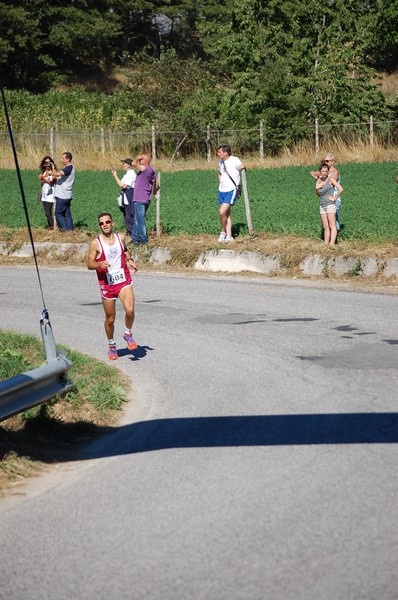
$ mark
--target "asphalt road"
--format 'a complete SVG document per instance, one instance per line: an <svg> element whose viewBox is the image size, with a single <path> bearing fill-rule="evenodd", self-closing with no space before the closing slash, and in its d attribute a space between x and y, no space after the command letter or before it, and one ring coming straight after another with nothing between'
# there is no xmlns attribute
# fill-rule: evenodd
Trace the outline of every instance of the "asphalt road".
<svg viewBox="0 0 398 600"><path fill-rule="evenodd" d="M131 600L319 600L398 599L398 517L398 413L397 409L398 365L397 296L281 280L139 274L135 278L137 319L134 332L140 347L131 354L121 348L117 366L131 377L133 397L120 425L113 434L87 448L79 460L70 461L23 490L23 494L0 501L0 598L10 600ZM95 274L82 270L42 270L43 287L56 341L106 360L106 341ZM0 268L0 327L39 335L41 303L35 272L28 267ZM117 341L123 334L122 313L118 310Z"/></svg>

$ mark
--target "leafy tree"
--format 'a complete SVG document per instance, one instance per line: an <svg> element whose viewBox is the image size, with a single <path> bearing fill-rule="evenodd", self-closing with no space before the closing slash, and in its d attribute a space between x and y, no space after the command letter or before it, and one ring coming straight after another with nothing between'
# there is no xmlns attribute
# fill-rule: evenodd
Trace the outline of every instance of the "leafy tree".
<svg viewBox="0 0 398 600"><path fill-rule="evenodd" d="M65 77L76 78L83 73L103 71L113 64L118 39L121 34L118 16L111 11L108 0L76 0L72 3L66 4L60 0L54 0L50 3L40 0L33 2L26 0L12 0L11 4L0 3L0 41L2 77L6 85L12 87L23 87L33 90L39 90L47 87Z"/></svg>
<svg viewBox="0 0 398 600"><path fill-rule="evenodd" d="M118 20L120 28L120 33L117 43L116 55L119 62L127 62L137 54L144 51L151 56L156 54L156 49L157 43L153 25L154 6L152 0L142 0L139 4L134 0L125 0L123 3L118 0L109 0L109 6L112 14L116 16Z"/></svg>
<svg viewBox="0 0 398 600"><path fill-rule="evenodd" d="M379 63L384 65L391 70L396 69L398 64L398 5L396 0L379 0L378 5L377 18L376 16L374 31L373 48L375 52L375 57Z"/></svg>
<svg viewBox="0 0 398 600"><path fill-rule="evenodd" d="M37 26L37 20L28 9L20 3L7 4L0 1L0 71L3 83L12 87L29 87L30 79L37 81L38 73L46 67L45 57L41 54L42 36Z"/></svg>
<svg viewBox="0 0 398 600"><path fill-rule="evenodd" d="M373 15L370 7L351 0L337 0L323 10L317 25L317 37L316 52L309 52L314 67L308 71L307 76L297 83L309 100L308 109L310 118L318 117L324 121L329 120L340 122L356 121L366 119L372 114L378 117L385 116L385 104L382 95L373 81L375 73L367 61L367 49L371 36L371 29L373 22Z"/></svg>
<svg viewBox="0 0 398 600"><path fill-rule="evenodd" d="M327 122L357 120L369 115L382 116L384 109L383 97L371 80L373 72L367 63L366 49L369 43L374 14L369 7L350 0L332 0L327 4L314 0L304 3L299 0L287 0L283 3L278 0L227 0L216 36L216 22L210 19L201 25L206 49L223 72L229 89L227 107L232 122L249 123L260 118L272 128L272 133L282 142L286 136L298 135L316 117Z"/></svg>
<svg viewBox="0 0 398 600"><path fill-rule="evenodd" d="M176 50L179 56L189 58L195 55L203 55L202 47L197 27L200 3L196 0L144 0L137 5L136 0L127 0L123 4L114 0L110 0L110 5L114 14L118 15L122 30L122 34L119 41L119 48L118 57L125 64L138 53L144 52L151 57L160 58L163 48Z"/></svg>
<svg viewBox="0 0 398 600"><path fill-rule="evenodd" d="M203 115L203 106L192 102L192 97L212 96L216 86L216 82L203 68L199 59L180 59L174 49L162 51L159 60L141 57L135 61L129 80L128 88L137 98L137 107L142 119L152 122L160 122L165 126L173 128L180 127L191 129L202 123Z"/></svg>

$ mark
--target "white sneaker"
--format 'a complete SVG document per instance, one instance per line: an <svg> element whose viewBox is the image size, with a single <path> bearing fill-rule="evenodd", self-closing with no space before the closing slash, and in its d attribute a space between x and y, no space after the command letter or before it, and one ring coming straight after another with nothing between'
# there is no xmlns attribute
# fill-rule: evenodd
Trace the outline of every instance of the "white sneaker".
<svg viewBox="0 0 398 600"><path fill-rule="evenodd" d="M224 242L233 242L233 237L227 236L224 238Z"/></svg>
<svg viewBox="0 0 398 600"><path fill-rule="evenodd" d="M222 231L219 236L218 241L218 242L222 242L226 241L226 237L227 237L225 232Z"/></svg>

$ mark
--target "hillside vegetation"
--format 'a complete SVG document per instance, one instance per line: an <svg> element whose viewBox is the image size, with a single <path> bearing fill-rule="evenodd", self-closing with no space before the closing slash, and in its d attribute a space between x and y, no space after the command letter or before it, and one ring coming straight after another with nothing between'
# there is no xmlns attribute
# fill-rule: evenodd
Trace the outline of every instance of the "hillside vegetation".
<svg viewBox="0 0 398 600"><path fill-rule="evenodd" d="M377 123L397 120L397 96L378 81L377 72L393 73L396 68L398 41L398 8L394 2L360 2L337 0L327 3L316 0L310 4L294 0L282 3L278 0L225 0L220 4L215 0L199 5L193 0L181 2L146 2L143 7L130 0L120 4L110 0L76 0L72 3L14 0L10 3L0 2L0 67L15 131L53 128L63 131L93 130L101 127L119 131L147 129L153 124L161 131L179 131L188 145L197 143L197 133L210 123L214 129L249 129L263 123L265 130L265 153L272 155L311 137L315 119L328 124L367 123L371 115ZM398 136L394 127L388 126L388 132L380 130L379 134L391 144ZM247 144L253 145L248 133ZM239 148L244 151L245 139Z"/></svg>

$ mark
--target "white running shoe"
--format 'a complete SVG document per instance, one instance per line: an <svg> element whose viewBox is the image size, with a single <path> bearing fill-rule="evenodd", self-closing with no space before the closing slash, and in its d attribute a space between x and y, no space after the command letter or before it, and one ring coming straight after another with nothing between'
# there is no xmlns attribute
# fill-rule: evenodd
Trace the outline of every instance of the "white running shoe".
<svg viewBox="0 0 398 600"><path fill-rule="evenodd" d="M218 242L222 242L226 241L226 237L227 237L225 232L222 231L219 236L218 241Z"/></svg>
<svg viewBox="0 0 398 600"><path fill-rule="evenodd" d="M233 242L233 237L227 236L226 236L224 240L224 242Z"/></svg>

